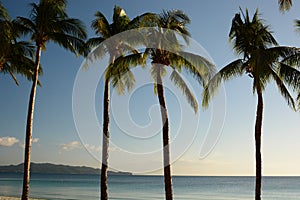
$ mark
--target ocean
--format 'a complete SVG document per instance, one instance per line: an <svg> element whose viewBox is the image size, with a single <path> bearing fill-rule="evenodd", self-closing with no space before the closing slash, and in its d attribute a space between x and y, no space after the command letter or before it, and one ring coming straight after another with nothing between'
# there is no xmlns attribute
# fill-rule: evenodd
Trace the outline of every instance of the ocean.
<svg viewBox="0 0 300 200"><path fill-rule="evenodd" d="M254 199L254 189L255 177L202 177L180 176L175 176L173 179L173 191L175 200L243 200ZM60 175L32 174L31 179L30 197L37 198L59 200L66 199L71 200L94 199L99 199L99 183L100 177L96 175ZM116 200L147 200L164 199L164 188L162 176L109 176L109 199ZM263 199L278 200L300 200L300 177L263 177ZM22 185L22 174L0 173L0 196L20 196Z"/></svg>

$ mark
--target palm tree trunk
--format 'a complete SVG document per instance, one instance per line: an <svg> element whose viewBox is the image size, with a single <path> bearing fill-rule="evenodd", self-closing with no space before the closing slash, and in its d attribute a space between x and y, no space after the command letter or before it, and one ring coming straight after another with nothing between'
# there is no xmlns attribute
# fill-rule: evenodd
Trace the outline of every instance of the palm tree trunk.
<svg viewBox="0 0 300 200"><path fill-rule="evenodd" d="M110 115L110 80L106 78L105 83L104 95L103 106L103 132L102 157L101 176L101 200L108 200L108 157L109 139L110 135L109 131Z"/></svg>
<svg viewBox="0 0 300 200"><path fill-rule="evenodd" d="M23 183L22 200L28 200L29 198L29 194L30 174L30 164L31 154L32 134L33 120L34 112L35 100L36 96L36 92L38 80L38 74L40 66L41 48L40 46L37 46L36 55L35 65L35 69L33 77L33 81L31 90L30 95L29 101L27 118L26 131L25 147L24 156L24 166Z"/></svg>
<svg viewBox="0 0 300 200"><path fill-rule="evenodd" d="M163 127L163 149L164 169L164 176L165 190L165 194L166 200L171 200L173 199L172 188L171 165L170 167L170 154L169 133L169 126L167 109L164 95L164 91L163 84L160 72L160 70L156 70L158 71L157 76L157 92L160 105L161 114Z"/></svg>
<svg viewBox="0 0 300 200"><path fill-rule="evenodd" d="M258 102L257 107L257 111L255 127L255 135L256 155L256 181L255 196L255 200L260 200L261 198L262 178L262 166L261 147L261 135L263 112L263 101L262 92L259 90L257 90Z"/></svg>

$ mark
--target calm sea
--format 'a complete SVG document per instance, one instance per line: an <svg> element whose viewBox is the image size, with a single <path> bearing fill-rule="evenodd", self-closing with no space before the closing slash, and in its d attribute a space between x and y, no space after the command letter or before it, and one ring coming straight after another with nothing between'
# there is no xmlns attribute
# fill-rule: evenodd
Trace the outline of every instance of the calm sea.
<svg viewBox="0 0 300 200"><path fill-rule="evenodd" d="M174 193L174 199L179 200L240 200L253 199L254 193L254 177L173 177ZM85 199L99 199L99 176L95 175L55 175L33 174L31 178L31 198L80 200ZM164 194L163 177L157 176L109 176L109 193L110 199L119 200L145 200L164 199ZM300 177L263 177L263 199L278 200L300 200ZM0 196L20 196L22 185L22 178L21 174L0 174Z"/></svg>

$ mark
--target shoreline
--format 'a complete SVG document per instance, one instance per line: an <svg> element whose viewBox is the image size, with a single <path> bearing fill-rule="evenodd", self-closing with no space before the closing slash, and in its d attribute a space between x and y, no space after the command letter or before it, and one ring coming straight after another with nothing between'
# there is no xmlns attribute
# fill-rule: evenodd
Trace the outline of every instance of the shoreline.
<svg viewBox="0 0 300 200"><path fill-rule="evenodd" d="M19 200L22 198L20 197L16 197L4 196L0 196L0 200ZM43 199L30 198L30 200L41 200Z"/></svg>

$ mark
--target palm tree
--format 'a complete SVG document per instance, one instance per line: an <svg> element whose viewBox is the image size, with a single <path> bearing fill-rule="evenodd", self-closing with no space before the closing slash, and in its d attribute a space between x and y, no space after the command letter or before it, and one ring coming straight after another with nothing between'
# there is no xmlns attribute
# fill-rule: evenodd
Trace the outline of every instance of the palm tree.
<svg viewBox="0 0 300 200"><path fill-rule="evenodd" d="M24 28L24 33L31 34L31 40L35 42L36 49L34 70L33 75L33 81L29 101L27 118L25 146L24 167L23 189L22 198L24 200L29 198L30 165L30 158L33 122L34 109L36 94L36 90L38 82L38 73L40 69L40 64L41 52L46 49L47 42L52 41L64 48L78 55L83 52L84 43L83 39L85 39L87 35L83 24L79 19L69 18L66 12L66 0L40 0L39 4L33 3L30 4L31 8L30 14L30 18L19 17L14 21Z"/></svg>
<svg viewBox="0 0 300 200"><path fill-rule="evenodd" d="M104 44L104 49L98 48L92 54L96 56L96 58L104 56L106 52L110 55L109 64L105 71L104 95L103 102L103 118L102 151L101 178L101 200L108 200L108 168L109 146L110 130L109 132L110 122L110 87L111 81L113 86L120 94L124 93L126 87L129 91L133 87L135 80L133 74L129 71L129 66L135 66L138 64L142 54L137 51L130 45L123 41L114 41L111 43L102 43L106 40L124 31L139 27L142 24L155 16L150 13L146 13L131 20L129 18L121 7L114 6L113 21L110 25L104 14L98 11L95 15L96 19L92 22L91 26L100 37L91 38L87 41L87 45L90 49L99 46L100 44ZM132 53L130 61L129 59L124 60L124 53L128 52L128 51Z"/></svg>
<svg viewBox="0 0 300 200"><path fill-rule="evenodd" d="M285 60L289 63L287 64L298 66L299 68L300 64L300 52L298 52L298 54L293 55L289 57ZM300 33L300 20L298 19L294 21L296 22L295 23L296 31ZM300 109L300 92L297 97L298 105L298 112Z"/></svg>
<svg viewBox="0 0 300 200"><path fill-rule="evenodd" d="M157 28L150 29L149 35L150 43L146 45L150 47L145 50L144 57L150 56L152 66L151 69L151 76L154 81L154 90L157 95L160 106L162 124L163 148L164 183L165 185L165 198L168 200L173 200L170 154L170 141L169 122L164 90L163 78L167 73L168 69L172 70L170 77L170 79L177 87L181 89L188 102L196 114L198 108L198 104L196 98L180 74L183 69L190 74L201 84L203 85L208 76L214 69L213 65L207 60L205 58L195 54L181 51L181 45L177 37L182 37L187 44L189 41L189 33L186 28L186 25L190 23L190 20L186 14L179 10L173 10L171 11L164 11L159 15L157 17Z"/></svg>
<svg viewBox="0 0 300 200"><path fill-rule="evenodd" d="M263 92L268 82L274 80L281 94L292 109L295 109L295 103L287 87L288 86L294 91L299 92L300 77L300 73L284 59L298 54L299 53L298 49L291 47L282 47L278 46L276 41L270 32L269 27L263 24L263 20L259 18L258 10L257 9L251 21L247 9L246 11L246 16L241 9L241 14L237 13L233 19L229 37L237 54L243 57L232 62L223 68L210 80L203 93L203 106L208 106L209 101L215 92L222 80L227 80L243 74L244 72L253 79L253 93L257 93L257 108L255 126L256 178L255 199L260 200L261 198L262 161L261 152L261 145L263 110Z"/></svg>
<svg viewBox="0 0 300 200"><path fill-rule="evenodd" d="M0 1L0 47L1 45L0 54L0 73L8 73L13 79L18 86L18 80L16 79L15 72L26 77L30 80L32 79L33 71L34 64L32 60L33 52L33 46L26 42L22 41L16 41L21 36L20 31L18 26L11 21L11 19L6 10L3 6Z"/></svg>
<svg viewBox="0 0 300 200"><path fill-rule="evenodd" d="M278 0L279 8L281 12L284 12L290 10L291 6L292 8L292 2L293 4L292 0Z"/></svg>

